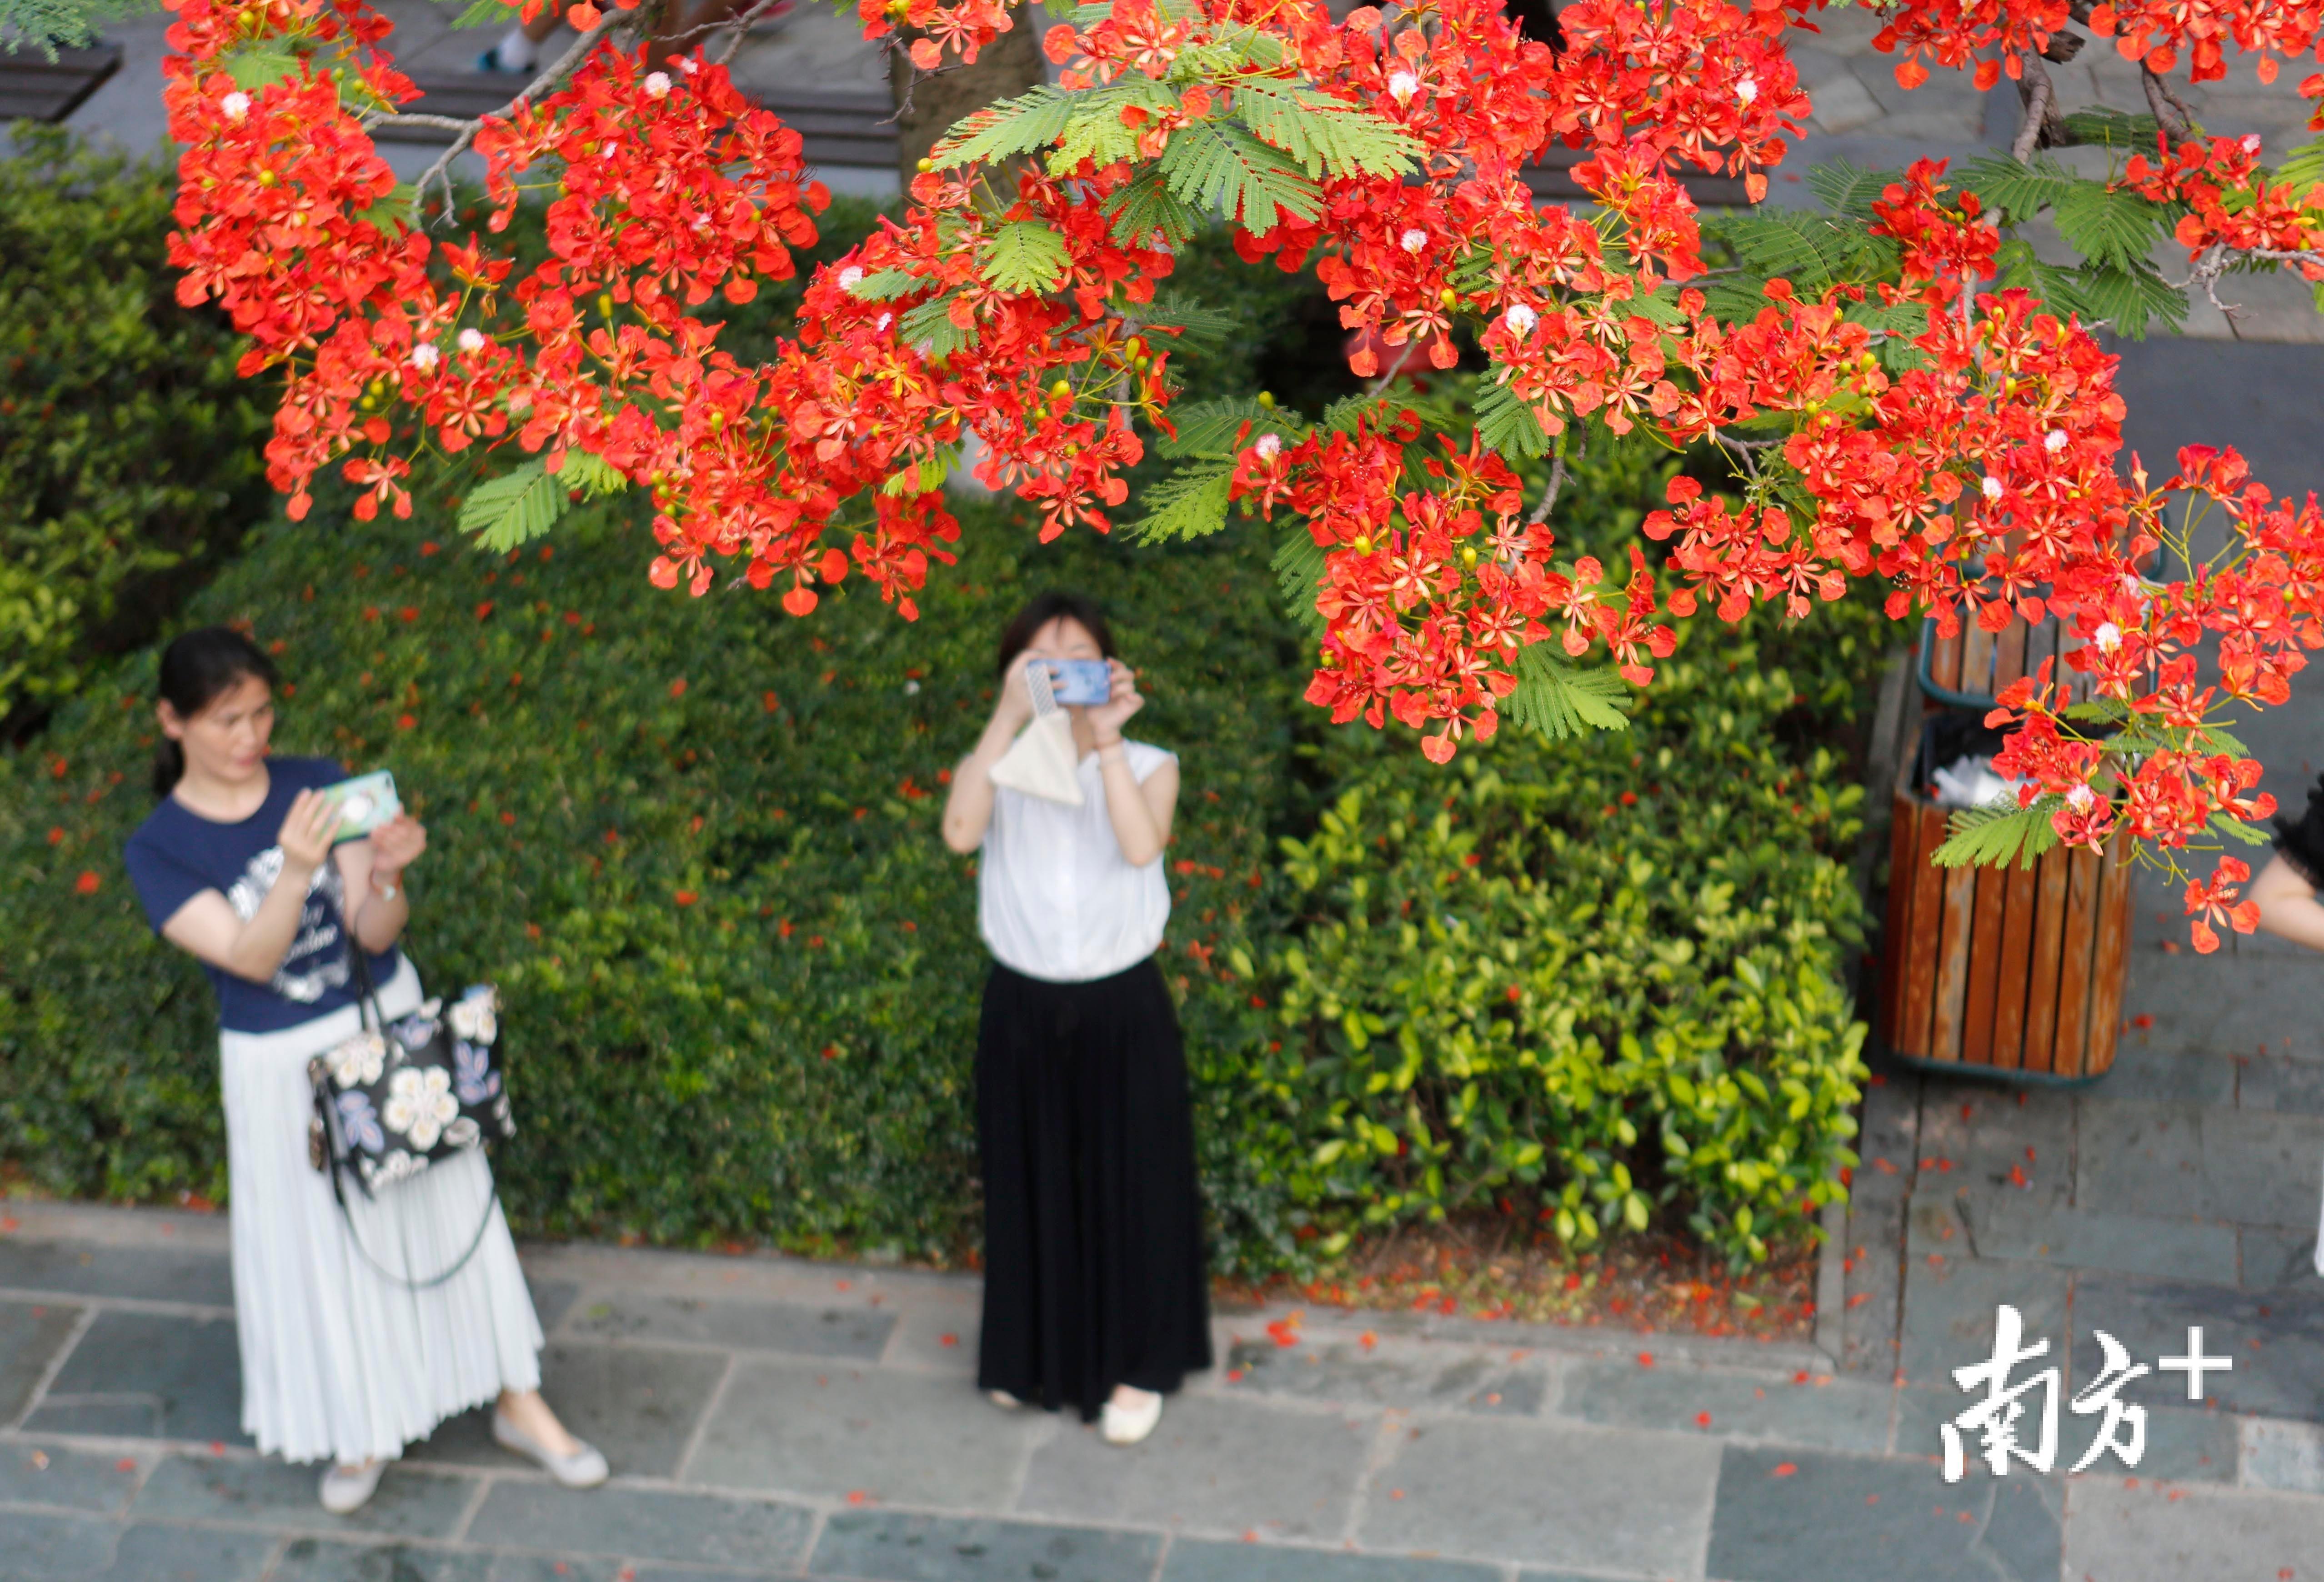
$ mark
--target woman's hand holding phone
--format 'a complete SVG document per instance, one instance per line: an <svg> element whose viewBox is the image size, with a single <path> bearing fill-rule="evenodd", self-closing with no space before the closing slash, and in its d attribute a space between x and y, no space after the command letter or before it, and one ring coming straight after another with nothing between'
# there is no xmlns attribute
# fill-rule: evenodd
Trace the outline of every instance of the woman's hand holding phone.
<svg viewBox="0 0 2324 1582"><path fill-rule="evenodd" d="M295 869L302 878L310 876L327 860L344 815L339 805L316 789L303 789L296 794L278 833L278 842L283 853L286 871Z"/></svg>
<svg viewBox="0 0 2324 1582"><path fill-rule="evenodd" d="M1145 700L1137 689L1135 674L1119 658L1107 661L1111 682L1110 695L1105 703L1088 707L1085 713L1102 746L1119 740L1126 722L1143 707Z"/></svg>
<svg viewBox="0 0 2324 1582"><path fill-rule="evenodd" d="M374 881L392 883L408 865L425 851L428 838L424 826L406 813L401 813L393 819L373 831L369 837L373 851L373 870Z"/></svg>

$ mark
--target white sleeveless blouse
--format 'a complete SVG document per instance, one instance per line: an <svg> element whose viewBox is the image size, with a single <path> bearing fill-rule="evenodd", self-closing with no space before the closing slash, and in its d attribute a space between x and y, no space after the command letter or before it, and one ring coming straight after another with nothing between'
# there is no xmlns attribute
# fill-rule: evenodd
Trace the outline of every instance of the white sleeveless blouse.
<svg viewBox="0 0 2324 1582"><path fill-rule="evenodd" d="M1162 942L1171 906L1163 858L1135 868L1125 859L1111 824L1100 759L1093 752L1080 759L1076 771L1084 800L1079 808L999 786L978 860L981 933L997 961L1025 976L1054 982L1088 981L1121 972L1152 954ZM1133 777L1141 785L1175 753L1127 739L1123 746Z"/></svg>

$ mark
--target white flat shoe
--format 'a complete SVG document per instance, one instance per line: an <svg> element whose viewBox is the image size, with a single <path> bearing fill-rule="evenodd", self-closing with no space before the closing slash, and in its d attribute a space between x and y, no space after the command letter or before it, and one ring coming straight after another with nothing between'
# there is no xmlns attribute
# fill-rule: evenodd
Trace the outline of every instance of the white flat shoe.
<svg viewBox="0 0 2324 1582"><path fill-rule="evenodd" d="M1144 1397L1142 1404L1125 1408L1109 1401L1102 1409L1101 1426L1102 1438L1108 1443L1119 1446L1135 1445L1149 1436L1158 1422L1163 1408L1163 1396L1157 1393L1139 1392Z"/></svg>
<svg viewBox="0 0 2324 1582"><path fill-rule="evenodd" d="M998 1389L988 1391L988 1399L1003 1411L1017 1411L1022 1407L1023 1403L1009 1392Z"/></svg>
<svg viewBox="0 0 2324 1582"><path fill-rule="evenodd" d="M502 1448L535 1461L548 1471L555 1481L567 1488L586 1489L604 1484L609 1476L609 1467L602 1452L585 1441L576 1440L576 1449L569 1455L560 1456L551 1453L495 1411L492 1419L493 1438Z"/></svg>
<svg viewBox="0 0 2324 1582"><path fill-rule="evenodd" d="M350 1514L366 1504L374 1495L383 1473L385 1462L374 1460L364 1467L357 1468L335 1465L323 1475L318 1486L320 1502L327 1512L336 1515Z"/></svg>

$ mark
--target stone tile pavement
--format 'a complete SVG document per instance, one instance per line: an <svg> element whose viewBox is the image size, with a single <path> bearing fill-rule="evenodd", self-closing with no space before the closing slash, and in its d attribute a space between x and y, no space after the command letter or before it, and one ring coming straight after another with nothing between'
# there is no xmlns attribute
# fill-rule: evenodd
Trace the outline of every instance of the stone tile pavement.
<svg viewBox="0 0 2324 1582"><path fill-rule="evenodd" d="M0 1254L0 1577L158 1582L628 1582L817 1577L914 1582L1571 1582L1582 1578L1803 1582L1842 1579L2272 1577L2324 1544L2324 1391L2316 1384L2324 1301L2263 1277L2300 1239L2292 1224L2246 1227L2036 1198L2049 1221L2002 1220L1983 1179L1969 1192L1868 1193L1862 1221L1899 1208L1912 1225L1901 1365L1849 1311L1850 1371L1812 1348L1310 1311L1292 1347L1267 1337L1271 1311L1220 1315L1220 1366L1173 1403L1152 1442L1119 1451L1072 1420L994 1409L974 1391L975 1281L900 1270L576 1246L528 1247L553 1400L614 1465L607 1489L570 1495L491 1445L477 1412L412 1448L364 1512L337 1520L315 1504L315 1471L259 1457L239 1429L238 1374L222 1219L178 1213L16 1204ZM2203 1410L2156 1406L2143 1473L1941 1480L1934 1423L1967 1401L1939 1385L1940 1369L1975 1358L1997 1298L2024 1306L2036 1336L2098 1318L2150 1355L2189 1318L2237 1345L2237 1371ZM1925 1146L1951 1150L1948 1186L2041 1124L2012 1099L1970 1099L1971 1121L1932 1089L1916 1100ZM2127 1219L2168 1223L2191 1263L2152 1252ZM1849 1274L1858 1288L1881 1266L1868 1248Z"/></svg>

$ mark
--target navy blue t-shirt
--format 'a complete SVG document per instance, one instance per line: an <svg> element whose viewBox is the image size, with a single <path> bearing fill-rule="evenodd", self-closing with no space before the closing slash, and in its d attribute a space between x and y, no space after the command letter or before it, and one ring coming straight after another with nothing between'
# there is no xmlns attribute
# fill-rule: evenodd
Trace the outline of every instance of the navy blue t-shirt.
<svg viewBox="0 0 2324 1582"><path fill-rule="evenodd" d="M225 823L200 815L167 797L134 833L124 852L127 869L156 934L188 901L207 889L219 891L245 923L255 915L283 866L277 834L298 791L327 786L346 777L340 766L328 759L269 758L269 789L263 804L245 820ZM286 1028L354 1004L343 913L346 888L336 861L325 861L311 879L299 934L269 984L257 984L204 963L217 993L222 1029L263 1034ZM384 983L398 967L396 952L370 957L374 982Z"/></svg>

